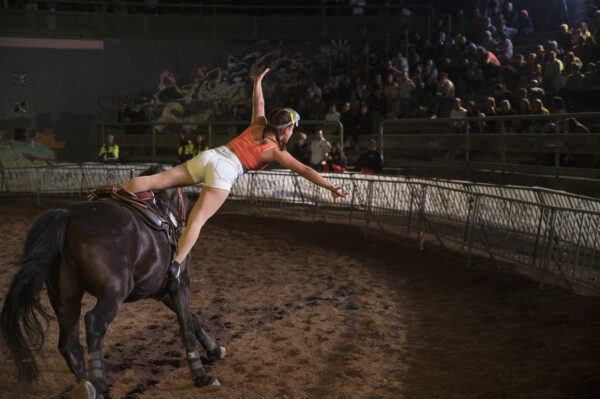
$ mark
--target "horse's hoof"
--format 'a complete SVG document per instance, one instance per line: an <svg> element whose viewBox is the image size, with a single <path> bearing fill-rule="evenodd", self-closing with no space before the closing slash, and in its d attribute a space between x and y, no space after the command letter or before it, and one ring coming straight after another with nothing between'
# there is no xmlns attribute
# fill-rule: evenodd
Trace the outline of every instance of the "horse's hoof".
<svg viewBox="0 0 600 399"><path fill-rule="evenodd" d="M70 399L96 399L96 391L93 385L90 381L83 381L74 387L71 392Z"/></svg>
<svg viewBox="0 0 600 399"><path fill-rule="evenodd" d="M208 360L211 362L225 358L226 354L226 348L223 346L217 346L212 352L208 353Z"/></svg>
<svg viewBox="0 0 600 399"><path fill-rule="evenodd" d="M194 383L197 387L212 386L219 386L221 385L217 378L213 376L209 375L202 375L204 376L199 376L194 379Z"/></svg>

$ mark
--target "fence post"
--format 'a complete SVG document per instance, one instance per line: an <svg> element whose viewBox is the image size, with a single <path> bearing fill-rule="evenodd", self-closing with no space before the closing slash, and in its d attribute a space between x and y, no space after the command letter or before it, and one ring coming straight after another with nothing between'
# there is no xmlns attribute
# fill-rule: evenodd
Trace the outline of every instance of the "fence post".
<svg viewBox="0 0 600 399"><path fill-rule="evenodd" d="M555 130L554 134L555 138L555 151L554 155L555 173L555 178L558 178L560 175L560 147L559 126L559 121L556 121L555 126Z"/></svg>
<svg viewBox="0 0 600 399"><path fill-rule="evenodd" d="M410 185L408 185L408 187L410 194L409 211L408 215L407 228L407 239L410 235L410 231L412 222L412 217L413 205L415 194L414 196L414 191Z"/></svg>
<svg viewBox="0 0 600 399"><path fill-rule="evenodd" d="M546 273L549 269L552 255L553 245L555 233L556 209L550 209L548 233L546 244L544 257L544 261L540 273L540 289L544 287L544 280Z"/></svg>
<svg viewBox="0 0 600 399"><path fill-rule="evenodd" d="M465 138L465 160L466 164L467 178L469 177L470 167L470 123L466 121L465 128L466 133Z"/></svg>
<svg viewBox="0 0 600 399"><path fill-rule="evenodd" d="M418 241L419 249L422 250L424 249L424 241L425 219L425 207L427 192L427 186L423 185L421 189L422 193L419 212L419 228Z"/></svg>
<svg viewBox="0 0 600 399"><path fill-rule="evenodd" d="M467 227L467 268L471 267L472 258L473 236L473 231L478 215L480 196L475 194L471 199L470 213L467 219L468 226Z"/></svg>
<svg viewBox="0 0 600 399"><path fill-rule="evenodd" d="M500 126L501 128L501 152L502 172L506 174L506 141L505 132L506 134L505 127L503 119Z"/></svg>

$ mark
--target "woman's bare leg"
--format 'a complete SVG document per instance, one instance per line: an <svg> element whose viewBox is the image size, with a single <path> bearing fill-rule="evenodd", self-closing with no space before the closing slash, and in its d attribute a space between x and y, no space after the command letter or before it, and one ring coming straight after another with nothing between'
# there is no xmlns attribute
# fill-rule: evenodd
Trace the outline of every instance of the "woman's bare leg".
<svg viewBox="0 0 600 399"><path fill-rule="evenodd" d="M136 177L125 182L120 186L133 193L137 193L145 191L158 190L173 187L193 184L194 182L185 165L182 164L175 167L154 175Z"/></svg>
<svg viewBox="0 0 600 399"><path fill-rule="evenodd" d="M209 187L203 187L200 193L200 195L191 212L188 219L188 223L186 227L183 231L178 243L178 251L174 258L177 262L181 263L185 258L195 243L200 233L201 229L208 219L219 209L226 199L230 191L227 190Z"/></svg>

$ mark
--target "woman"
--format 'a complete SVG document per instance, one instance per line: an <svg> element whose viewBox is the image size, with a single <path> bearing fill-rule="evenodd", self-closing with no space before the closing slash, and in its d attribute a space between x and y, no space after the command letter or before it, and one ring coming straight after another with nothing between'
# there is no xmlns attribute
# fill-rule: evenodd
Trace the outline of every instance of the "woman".
<svg viewBox="0 0 600 399"><path fill-rule="evenodd" d="M329 154L328 154L324 168L325 171L333 172L342 173L346 171L347 163L347 158L340 142L335 142L332 146Z"/></svg>
<svg viewBox="0 0 600 399"><path fill-rule="evenodd" d="M178 244L178 250L174 255L171 266L177 269L187 256L197 239L201 229L208 219L219 209L226 199L233 184L246 170L261 170L271 162L276 162L314 183L329 190L335 202L340 197L344 197L348 194L341 191L341 187L336 187L311 168L294 159L285 149L285 145L289 140L300 118L296 112L289 108L276 109L269 114L269 119L265 119L263 94L261 85L263 77L270 70L267 68L258 76L251 77L254 82L253 99L253 111L251 125L241 134L226 145L204 152L183 164L158 174L134 178L124 183L121 187L134 193L205 182L198 199L189 216L187 225L183 231Z"/></svg>

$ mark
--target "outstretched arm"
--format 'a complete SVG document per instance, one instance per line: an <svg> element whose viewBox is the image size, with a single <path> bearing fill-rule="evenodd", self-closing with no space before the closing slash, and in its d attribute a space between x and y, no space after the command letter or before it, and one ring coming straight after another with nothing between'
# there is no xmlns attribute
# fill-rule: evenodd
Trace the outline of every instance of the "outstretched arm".
<svg viewBox="0 0 600 399"><path fill-rule="evenodd" d="M265 162L272 162L274 161L296 173L315 184L330 190L334 202L340 197L346 197L348 193L342 192L342 187L336 187L317 172L309 166L303 164L294 158L286 151L281 151L276 148L270 148L263 151L262 160Z"/></svg>
<svg viewBox="0 0 600 399"><path fill-rule="evenodd" d="M264 100L262 88L262 78L271 70L267 67L260 75L256 75L250 76L254 83L252 102L252 118L251 125L266 125L266 120L264 108Z"/></svg>

